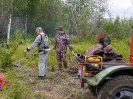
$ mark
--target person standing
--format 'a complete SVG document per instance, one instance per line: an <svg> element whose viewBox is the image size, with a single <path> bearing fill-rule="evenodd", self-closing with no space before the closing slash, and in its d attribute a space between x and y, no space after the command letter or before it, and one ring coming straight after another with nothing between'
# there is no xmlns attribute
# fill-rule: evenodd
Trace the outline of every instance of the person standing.
<svg viewBox="0 0 133 99"><path fill-rule="evenodd" d="M67 47L68 45L69 49L73 52L71 53L74 54L73 48L71 44L69 35L64 32L63 27L60 27L56 30L58 31L58 35L57 33L54 39L54 47L53 48L54 52L56 52L57 61L58 65L58 70L62 70L62 62L63 64L65 69L69 68L68 67L67 60L66 59Z"/></svg>
<svg viewBox="0 0 133 99"><path fill-rule="evenodd" d="M35 48L36 47L38 47L39 60L38 65L39 70L39 74L37 78L37 80L40 80L45 78L47 70L47 61L49 50L50 50L48 42L48 36L44 33L42 28L41 27L37 27L36 30L37 35L38 35L32 44L25 50L22 52L26 53Z"/></svg>

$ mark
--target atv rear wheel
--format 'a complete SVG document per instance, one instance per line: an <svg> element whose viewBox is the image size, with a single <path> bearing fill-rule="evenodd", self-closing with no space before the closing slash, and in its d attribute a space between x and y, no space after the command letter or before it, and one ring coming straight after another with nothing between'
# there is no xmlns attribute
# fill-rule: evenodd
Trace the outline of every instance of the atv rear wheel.
<svg viewBox="0 0 133 99"><path fill-rule="evenodd" d="M133 99L133 76L125 75L120 75L122 76L118 76L114 78L113 78L106 83L104 85L100 90L97 96L97 99Z"/></svg>

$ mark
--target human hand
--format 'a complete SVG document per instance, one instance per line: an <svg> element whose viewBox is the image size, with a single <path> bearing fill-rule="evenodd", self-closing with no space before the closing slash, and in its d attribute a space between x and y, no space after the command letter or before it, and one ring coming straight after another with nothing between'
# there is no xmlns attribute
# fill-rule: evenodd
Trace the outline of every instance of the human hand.
<svg viewBox="0 0 133 99"><path fill-rule="evenodd" d="M56 53L55 49L54 51L53 49L53 53Z"/></svg>
<svg viewBox="0 0 133 99"><path fill-rule="evenodd" d="M26 53L29 51L25 50L22 52Z"/></svg>

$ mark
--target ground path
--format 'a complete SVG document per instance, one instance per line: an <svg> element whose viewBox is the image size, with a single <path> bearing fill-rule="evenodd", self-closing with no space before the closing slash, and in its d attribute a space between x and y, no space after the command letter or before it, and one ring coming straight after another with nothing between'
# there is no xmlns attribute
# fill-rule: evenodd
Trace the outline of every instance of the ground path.
<svg viewBox="0 0 133 99"><path fill-rule="evenodd" d="M95 99L93 95L92 95L90 91L87 87L83 89L84 88L81 88L79 79L74 79L73 74L70 73L68 69L68 71L54 71L48 70L48 74L46 78L43 80L36 80L37 75L38 71L37 72L37 67L27 66L17 66L19 67L15 67L14 70L17 74L19 78L19 82L23 83L22 84L31 88L33 93L38 95L38 97L41 97L37 99L42 99L43 96L44 98L45 99Z"/></svg>

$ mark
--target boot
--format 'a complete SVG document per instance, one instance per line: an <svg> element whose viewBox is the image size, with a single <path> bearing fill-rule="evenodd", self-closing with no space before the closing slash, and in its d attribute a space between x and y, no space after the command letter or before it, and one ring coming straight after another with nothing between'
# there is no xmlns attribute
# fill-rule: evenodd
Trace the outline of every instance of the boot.
<svg viewBox="0 0 133 99"><path fill-rule="evenodd" d="M39 76L35 79L38 80L43 80L44 79L46 75L42 76Z"/></svg>

